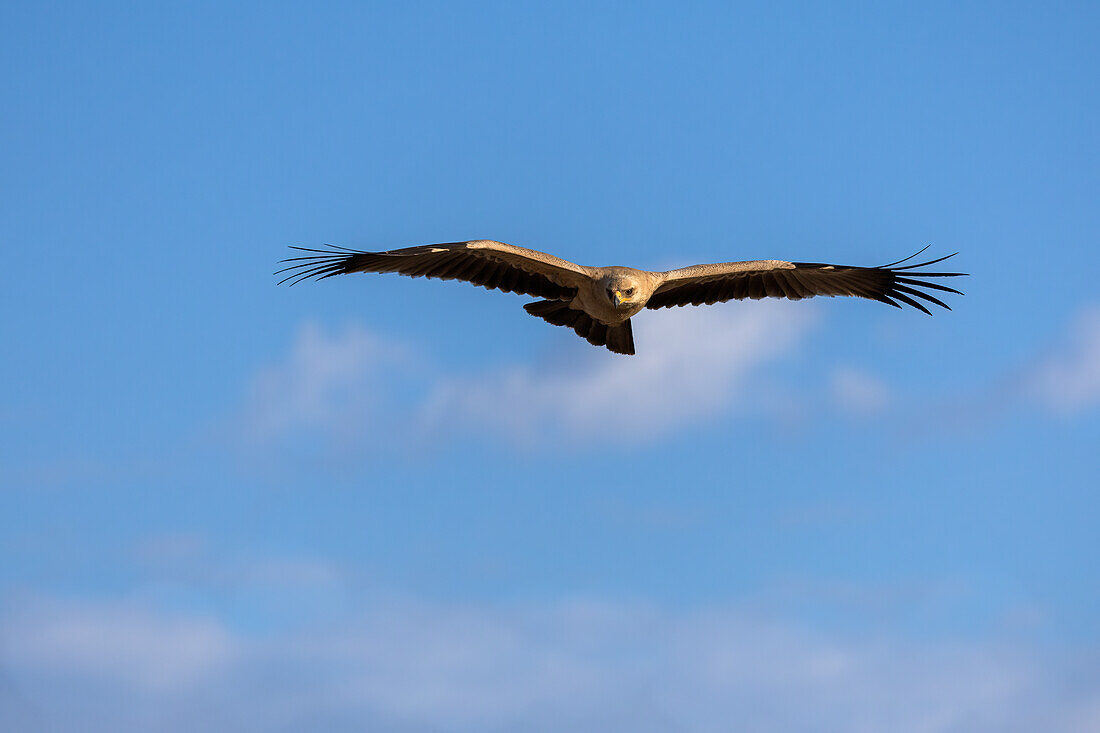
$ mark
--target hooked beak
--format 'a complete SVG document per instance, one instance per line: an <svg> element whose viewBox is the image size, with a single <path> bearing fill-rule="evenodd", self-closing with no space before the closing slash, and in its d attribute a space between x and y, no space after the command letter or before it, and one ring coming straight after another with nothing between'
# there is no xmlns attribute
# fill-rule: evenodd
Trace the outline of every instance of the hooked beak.
<svg viewBox="0 0 1100 733"><path fill-rule="evenodd" d="M625 298L620 290L616 290L612 292L614 297L616 307L620 306L624 303L629 302L628 298Z"/></svg>

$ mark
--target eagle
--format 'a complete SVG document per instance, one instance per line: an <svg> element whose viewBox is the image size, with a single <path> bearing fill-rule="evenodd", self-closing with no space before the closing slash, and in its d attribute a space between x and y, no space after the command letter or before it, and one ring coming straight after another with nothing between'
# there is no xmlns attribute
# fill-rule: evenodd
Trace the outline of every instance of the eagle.
<svg viewBox="0 0 1100 733"><path fill-rule="evenodd" d="M330 245L325 249L290 247L310 254L281 260L288 265L274 274L285 274L279 284L353 273L396 273L404 276L464 280L480 287L542 298L523 307L529 313L554 325L569 327L591 344L619 354L634 355L635 349L630 319L643 310L769 297L796 300L817 296L856 296L902 308L902 303L931 315L923 301L950 310L949 306L928 291L932 290L963 295L960 291L929 279L966 276L966 273L916 271L954 256L905 265L928 249L887 265L866 267L774 260L761 260L704 264L665 271L649 271L620 266L594 267L579 265L547 253L488 239L408 247L380 252L361 251Z"/></svg>

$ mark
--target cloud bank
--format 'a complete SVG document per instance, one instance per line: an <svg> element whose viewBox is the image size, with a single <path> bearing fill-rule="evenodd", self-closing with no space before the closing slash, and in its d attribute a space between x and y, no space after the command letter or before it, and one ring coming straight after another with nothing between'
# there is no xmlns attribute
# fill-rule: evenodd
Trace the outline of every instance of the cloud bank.
<svg viewBox="0 0 1100 733"><path fill-rule="evenodd" d="M0 661L21 700L45 726L92 731L288 730L505 731L559 730L722 731L731 729L790 731L1093 731L1100 725L1100 683L1095 664L990 642L918 642L901 639L832 636L745 614L730 606L675 611L623 603L564 601L534 605L449 604L391 600L363 604L352 617L266 636L240 634L215 618L167 612L129 603L75 603L40 598L11 603L0 619Z"/></svg>
<svg viewBox="0 0 1100 733"><path fill-rule="evenodd" d="M587 346L561 328L546 336L553 349L534 353L519 361L457 370L442 365L411 344L353 325L334 332L309 323L300 328L287 355L254 375L240 425L247 440L260 445L302 445L312 439L322 445L381 446L458 443L470 439L503 439L517 446L559 445L601 446L652 442L677 431L732 415L783 422L826 411L866 422L890 417L895 424L920 417L921 406L935 401L935 395L918 399L856 364L824 364L820 383L796 385L773 375L808 339L817 323L817 312L805 304L764 301L740 303L735 308L675 309L650 313L636 325L639 356L627 359ZM954 415L964 406L994 402L999 410L1038 406L1050 414L1075 416L1100 407L1100 306L1084 307L1053 348L1035 357L1030 366L996 375L948 398ZM1001 385L1001 391L991 396L990 385Z"/></svg>
<svg viewBox="0 0 1100 733"><path fill-rule="evenodd" d="M846 366L834 369L830 379L830 390L833 401L841 410L860 417L869 417L883 413L891 406L892 396L889 387L877 377L861 369Z"/></svg>
<svg viewBox="0 0 1100 733"><path fill-rule="evenodd" d="M1084 307L1077 315L1057 350L1039 361L1032 371L1028 380L1032 396L1040 405L1053 412L1066 415L1079 413L1100 406L1100 305Z"/></svg>
<svg viewBox="0 0 1100 733"><path fill-rule="evenodd" d="M764 366L796 347L814 321L811 310L790 308L788 303L751 303L735 309L681 309L648 313L638 331L639 354L631 359L587 352L579 365L551 370L528 364L494 370L484 374L441 380L425 410L430 423L442 424L457 420L497 429L513 436L534 438L547 431L578 438L623 441L656 437L682 426L743 407L752 401L753 386L759 384Z"/></svg>
<svg viewBox="0 0 1100 733"><path fill-rule="evenodd" d="M762 302L729 309L681 309L648 313L636 329L639 355L629 359L569 341L570 361L548 366L536 360L455 374L417 355L416 349L353 325L330 335L314 324L304 324L295 338L289 356L259 372L252 383L243 421L246 435L261 442L312 431L337 437L370 432L370 425L387 425L387 433L436 437L488 430L521 443L544 438L612 442L654 438L693 422L708 419L753 403L767 364L797 347L815 321L813 310L778 302ZM553 336L574 338L562 332Z"/></svg>
<svg viewBox="0 0 1100 733"><path fill-rule="evenodd" d="M404 375L416 368L418 360L409 346L386 338L357 325L349 325L334 333L326 333L316 322L301 325L294 338L289 354L280 362L261 369L253 378L242 423L248 438L257 441L270 440L299 430L321 430L336 434L359 430L362 416L380 414L389 406L389 393L399 382L393 375Z"/></svg>

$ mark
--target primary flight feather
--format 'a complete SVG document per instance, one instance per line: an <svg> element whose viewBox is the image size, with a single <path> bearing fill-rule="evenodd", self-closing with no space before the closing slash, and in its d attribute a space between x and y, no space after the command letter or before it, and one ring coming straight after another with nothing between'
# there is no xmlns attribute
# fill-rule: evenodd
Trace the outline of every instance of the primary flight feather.
<svg viewBox="0 0 1100 733"><path fill-rule="evenodd" d="M959 277L966 273L916 271L954 256L901 266L921 253L887 265L866 267L766 260L705 264L661 272L622 267L591 267L578 265L546 253L486 239L411 247L383 252L368 252L335 247L331 249L291 248L312 254L283 260L290 265L275 274L288 273L281 282L297 282L359 272L394 272L405 276L463 280L482 287L543 298L524 307L526 311L555 325L568 326L590 343L623 354L635 354L630 318L646 308L710 304L735 299L774 297L796 300L820 295L863 297L901 308L903 303L931 315L924 302L951 309L928 290L963 294L928 278Z"/></svg>

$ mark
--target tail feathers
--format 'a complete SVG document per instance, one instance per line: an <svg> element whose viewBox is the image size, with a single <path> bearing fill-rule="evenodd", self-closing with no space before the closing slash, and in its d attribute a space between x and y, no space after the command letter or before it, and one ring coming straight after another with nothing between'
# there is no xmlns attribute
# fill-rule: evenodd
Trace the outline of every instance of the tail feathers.
<svg viewBox="0 0 1100 733"><path fill-rule="evenodd" d="M580 336L595 346L604 346L616 353L631 355L635 354L631 325L629 320L617 326L608 326L593 319L582 311L569 308L569 301L543 300L523 306L527 312L554 325L570 327Z"/></svg>
<svg viewBox="0 0 1100 733"><path fill-rule="evenodd" d="M616 353L631 355L635 355L635 349L630 320L628 319L621 325L607 329L606 344L607 348Z"/></svg>

